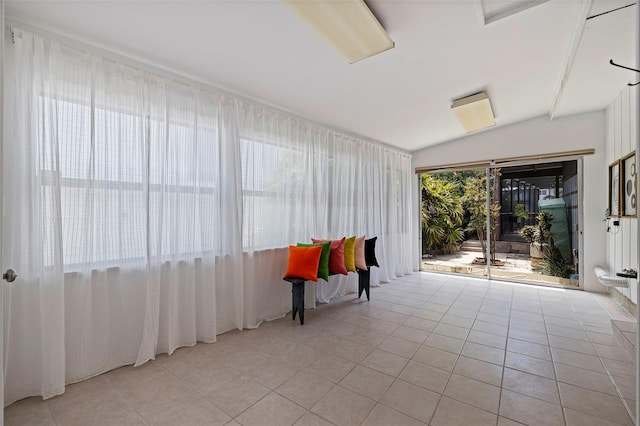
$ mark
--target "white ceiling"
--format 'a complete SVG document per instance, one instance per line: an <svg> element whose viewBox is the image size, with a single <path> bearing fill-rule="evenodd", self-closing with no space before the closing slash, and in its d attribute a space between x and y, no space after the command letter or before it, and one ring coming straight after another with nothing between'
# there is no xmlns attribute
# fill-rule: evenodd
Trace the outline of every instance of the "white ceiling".
<svg viewBox="0 0 640 426"><path fill-rule="evenodd" d="M394 49L350 65L282 3L275 0L251 1L6 1L6 17L88 41L221 87L278 106L313 120L410 151L467 135L450 109L452 100L483 90L489 94L498 127L545 114L562 115L605 108L627 82L640 77L608 65L609 58L631 67L634 60L637 5L587 21L584 33L557 103L556 96L572 47L572 38L579 24L583 1L464 0L460 1L434 1L373 0L367 2L397 45ZM591 10L607 10L611 5L628 4L634 0L596 0ZM486 16L505 16L484 25ZM509 15L509 8L526 9Z"/></svg>
<svg viewBox="0 0 640 426"><path fill-rule="evenodd" d="M625 85L630 82L634 83L640 81L640 73L620 69L609 64L610 59L619 64L638 69L637 52L638 46L637 41L638 14L637 5L599 16L598 15L634 2L627 0L602 0L594 3L589 13L580 42L576 50L570 75L565 85L554 116L567 115L590 111L605 109Z"/></svg>

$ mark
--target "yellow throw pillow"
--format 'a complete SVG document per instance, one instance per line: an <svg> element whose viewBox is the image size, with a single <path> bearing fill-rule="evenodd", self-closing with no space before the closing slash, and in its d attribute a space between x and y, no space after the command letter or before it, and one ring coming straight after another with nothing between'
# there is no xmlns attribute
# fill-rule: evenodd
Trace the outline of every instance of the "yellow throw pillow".
<svg viewBox="0 0 640 426"><path fill-rule="evenodd" d="M354 272L356 271L355 258L355 244L356 236L351 236L353 237L345 238L344 252L345 264L347 271Z"/></svg>

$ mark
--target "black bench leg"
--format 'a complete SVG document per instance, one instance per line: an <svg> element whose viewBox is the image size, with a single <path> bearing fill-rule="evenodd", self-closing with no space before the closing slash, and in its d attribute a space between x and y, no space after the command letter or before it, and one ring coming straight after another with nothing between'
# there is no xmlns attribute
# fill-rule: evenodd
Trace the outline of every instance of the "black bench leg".
<svg viewBox="0 0 640 426"><path fill-rule="evenodd" d="M292 283L292 320L295 320L296 312L299 316L301 326L304 324L304 300L305 286L305 282L300 282Z"/></svg>
<svg viewBox="0 0 640 426"><path fill-rule="evenodd" d="M359 290L359 294L358 298L360 298L364 290L366 294L367 300L370 301L370 270L358 270Z"/></svg>

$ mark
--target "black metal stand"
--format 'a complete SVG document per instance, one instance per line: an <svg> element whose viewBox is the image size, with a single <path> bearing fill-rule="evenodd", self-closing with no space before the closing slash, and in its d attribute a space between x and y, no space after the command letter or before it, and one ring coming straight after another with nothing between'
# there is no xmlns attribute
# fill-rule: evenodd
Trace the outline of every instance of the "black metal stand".
<svg viewBox="0 0 640 426"><path fill-rule="evenodd" d="M295 320L297 314L298 314L301 326L304 324L304 302L305 286L306 280L301 278L289 277L285 277L284 280L290 282L292 285L292 320ZM358 277L358 298L361 298L363 292L365 292L368 301L370 301L370 270L365 270L357 269Z"/></svg>
<svg viewBox="0 0 640 426"><path fill-rule="evenodd" d="M305 284L306 280L301 278L286 278L285 276L284 280L290 282L292 285L292 320L295 320L296 314L297 313L299 317L300 323L302 326L304 323L304 302Z"/></svg>
<svg viewBox="0 0 640 426"><path fill-rule="evenodd" d="M364 290L366 294L367 300L370 301L370 270L365 270L357 269L359 286L358 293L358 298L360 298Z"/></svg>

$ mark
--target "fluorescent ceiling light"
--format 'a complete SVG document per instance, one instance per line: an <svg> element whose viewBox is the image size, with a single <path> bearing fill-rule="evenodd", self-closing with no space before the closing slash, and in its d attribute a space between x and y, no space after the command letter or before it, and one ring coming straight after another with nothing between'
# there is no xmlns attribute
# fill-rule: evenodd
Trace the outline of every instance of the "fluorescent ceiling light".
<svg viewBox="0 0 640 426"><path fill-rule="evenodd" d="M375 55L394 47L394 43L363 0L316 0L312 1L298 0L284 0L282 1L299 15L318 32L337 50L341 53L350 64Z"/></svg>
<svg viewBox="0 0 640 426"><path fill-rule="evenodd" d="M455 113L467 133L493 126L495 125L495 120L487 93L481 92L476 94L456 100L452 103L451 108Z"/></svg>

